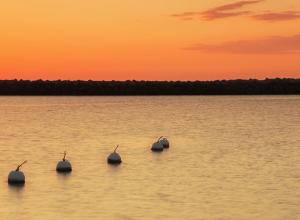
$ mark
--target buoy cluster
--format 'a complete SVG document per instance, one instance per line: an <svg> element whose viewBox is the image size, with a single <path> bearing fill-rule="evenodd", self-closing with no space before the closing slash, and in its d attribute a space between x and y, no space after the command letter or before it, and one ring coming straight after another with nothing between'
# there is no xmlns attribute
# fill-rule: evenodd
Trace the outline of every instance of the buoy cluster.
<svg viewBox="0 0 300 220"><path fill-rule="evenodd" d="M25 183L25 177L24 173L20 170L21 166L28 162L26 161L25 161L21 163L21 164L17 166L16 170L11 171L8 176L8 183L11 185L24 185ZM66 159L67 152L65 150L62 160L61 160L57 163L56 170L59 173L70 173L72 170L71 162ZM169 142L165 137L161 136L157 141L152 144L151 150L155 152L162 152L165 148L169 148ZM116 152L119 146L120 145L117 145L113 152L107 157L107 163L113 165L118 165L122 163L122 160L120 155Z"/></svg>
<svg viewBox="0 0 300 220"><path fill-rule="evenodd" d="M169 142L165 137L161 136L157 141L152 144L151 150L155 152L162 152L164 149L169 148Z"/></svg>

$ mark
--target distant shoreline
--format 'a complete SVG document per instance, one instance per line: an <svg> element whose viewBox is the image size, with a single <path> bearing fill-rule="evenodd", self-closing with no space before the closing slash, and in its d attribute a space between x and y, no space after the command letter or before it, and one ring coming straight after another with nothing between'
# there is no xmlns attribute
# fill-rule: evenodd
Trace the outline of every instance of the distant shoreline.
<svg viewBox="0 0 300 220"><path fill-rule="evenodd" d="M54 80L56 81L40 80L31 81L29 80L0 80L0 95L3 96L154 96L165 95L169 96L176 95L300 95L300 79L286 78L274 78L276 79L255 80L257 79L241 80L240 79L234 80L198 81L137 81L133 80L121 81L82 81Z"/></svg>

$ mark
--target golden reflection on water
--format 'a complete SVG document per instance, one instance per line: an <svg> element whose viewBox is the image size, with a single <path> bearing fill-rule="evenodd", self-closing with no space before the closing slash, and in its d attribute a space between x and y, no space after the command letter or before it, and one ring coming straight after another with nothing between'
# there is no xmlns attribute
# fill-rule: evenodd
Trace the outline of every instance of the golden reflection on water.
<svg viewBox="0 0 300 220"><path fill-rule="evenodd" d="M88 219L190 219L300 219L300 96L257 96L169 97L165 97L0 97L0 203L0 219ZM29 161L22 168L26 176L26 184L22 187L12 187L7 184L7 174L25 159ZM160 154L150 152L150 145L161 135L168 136L172 147ZM65 149L68 153L67 158L72 163L73 171L66 175L56 173L55 168ZM118 143L123 162L120 166L109 166L106 162L106 158Z"/></svg>

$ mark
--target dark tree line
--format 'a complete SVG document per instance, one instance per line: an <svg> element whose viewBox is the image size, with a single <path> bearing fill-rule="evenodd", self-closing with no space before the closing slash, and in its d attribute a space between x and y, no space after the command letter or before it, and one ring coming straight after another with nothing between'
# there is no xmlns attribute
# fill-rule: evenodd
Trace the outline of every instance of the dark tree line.
<svg viewBox="0 0 300 220"><path fill-rule="evenodd" d="M254 79L246 80L228 80L206 81L134 81L136 80L128 81L65 81L59 80L55 81L41 80L32 81L28 80L0 80L0 95L261 95L300 94L300 79L291 79L287 78L281 79L277 78L273 79L258 80Z"/></svg>

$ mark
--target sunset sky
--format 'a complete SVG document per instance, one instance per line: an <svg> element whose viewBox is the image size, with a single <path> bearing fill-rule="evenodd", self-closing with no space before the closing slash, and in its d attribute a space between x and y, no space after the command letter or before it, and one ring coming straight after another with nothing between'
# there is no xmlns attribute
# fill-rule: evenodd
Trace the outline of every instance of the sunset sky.
<svg viewBox="0 0 300 220"><path fill-rule="evenodd" d="M218 79L291 77L300 78L300 0L251 0L245 1L223 0L155 0L151 1L129 0L30 0L26 1L10 0L0 2L0 79L63 79L124 80L128 79L145 80L211 80Z"/></svg>

